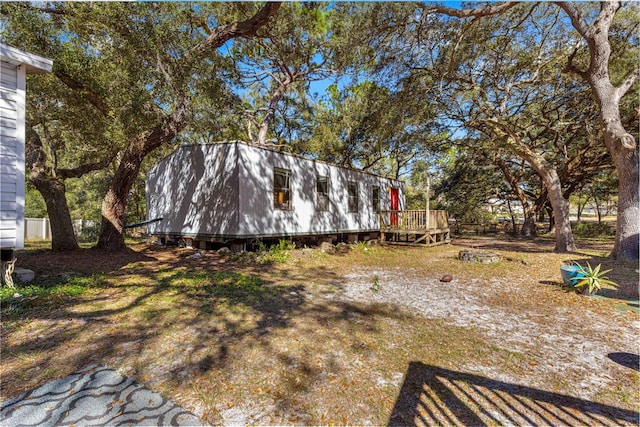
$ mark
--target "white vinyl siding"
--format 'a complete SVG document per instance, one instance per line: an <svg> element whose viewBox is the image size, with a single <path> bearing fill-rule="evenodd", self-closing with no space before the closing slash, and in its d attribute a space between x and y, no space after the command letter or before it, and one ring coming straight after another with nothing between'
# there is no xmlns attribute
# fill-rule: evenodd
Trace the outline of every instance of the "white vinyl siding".
<svg viewBox="0 0 640 427"><path fill-rule="evenodd" d="M23 223L19 220L19 212L25 209L19 203L23 203L24 193L19 198L17 181L25 178L20 173L19 162L25 160L18 157L23 150L19 150L18 131L18 118L21 114L19 103L19 87L18 83L19 69L11 64L2 62L0 73L0 185L0 247L7 248L20 248L22 231L17 228ZM19 86L24 87L24 82Z"/></svg>
<svg viewBox="0 0 640 427"><path fill-rule="evenodd" d="M0 83L3 88L16 88L18 81L17 73L15 71L16 67L4 62L2 64L2 74L0 74Z"/></svg>
<svg viewBox="0 0 640 427"><path fill-rule="evenodd" d="M52 60L0 43L0 248L15 249L23 249L24 231L25 163L25 114L26 92L26 73L50 72L52 68Z"/></svg>
<svg viewBox="0 0 640 427"><path fill-rule="evenodd" d="M154 234L227 236L237 232L238 224L238 178L237 153L234 145L228 144L182 146L147 172L146 188L147 208L147 219L163 218L163 220L148 225L148 232Z"/></svg>

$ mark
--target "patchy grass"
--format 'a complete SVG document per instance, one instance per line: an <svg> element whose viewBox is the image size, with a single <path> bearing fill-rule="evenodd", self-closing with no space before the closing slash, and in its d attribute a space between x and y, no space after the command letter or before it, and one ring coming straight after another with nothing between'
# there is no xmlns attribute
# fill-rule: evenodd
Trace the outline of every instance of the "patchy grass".
<svg viewBox="0 0 640 427"><path fill-rule="evenodd" d="M634 351L631 338L638 334L637 313L616 311L615 306L637 297L638 274L632 265L616 265L600 256L606 249L600 242L568 256L550 253L550 240L478 239L459 240L460 247L408 248L353 245L335 255L278 246L265 252L275 256L266 263L258 257L204 253L201 259L188 258L193 250L136 245L127 254L111 255L85 249L79 253L59 256L40 250L19 254L20 265L35 269L39 277L34 284L16 289L23 297L14 300L12 291L0 290L2 317L2 400L51 380L62 377L89 364L104 364L131 375L214 424L388 424L409 379L405 377L416 362L448 375L459 371L462 382L479 378L630 410L640 406L637 372L608 362L607 351ZM600 300L577 295L560 286L559 265L568 259L603 263L621 289L608 289ZM505 260L493 265L465 263L456 258L462 246L478 246L499 252ZM438 282L445 273L455 278L449 285ZM587 365L598 368L591 378L585 371ZM485 411L476 401L475 411Z"/></svg>
<svg viewBox="0 0 640 427"><path fill-rule="evenodd" d="M103 287L108 283L103 274L98 274L88 277L70 277L60 281L38 280L31 284L19 285L15 288L4 287L0 288L0 306L2 310L2 321L15 321L37 309L49 308L59 303L64 303L74 298L90 295L98 288Z"/></svg>

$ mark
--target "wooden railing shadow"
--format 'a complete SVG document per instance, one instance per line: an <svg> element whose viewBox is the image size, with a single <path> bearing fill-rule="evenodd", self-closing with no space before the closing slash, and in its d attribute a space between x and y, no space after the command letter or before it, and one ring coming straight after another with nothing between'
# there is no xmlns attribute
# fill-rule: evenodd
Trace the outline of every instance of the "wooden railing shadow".
<svg viewBox="0 0 640 427"><path fill-rule="evenodd" d="M525 425L551 426L568 425L591 425L595 426L612 425L638 425L639 413L633 411L560 394L495 380L476 375L454 371L424 364L420 362L411 362L409 366L401 389L387 426L429 426L433 425L454 426Z"/></svg>

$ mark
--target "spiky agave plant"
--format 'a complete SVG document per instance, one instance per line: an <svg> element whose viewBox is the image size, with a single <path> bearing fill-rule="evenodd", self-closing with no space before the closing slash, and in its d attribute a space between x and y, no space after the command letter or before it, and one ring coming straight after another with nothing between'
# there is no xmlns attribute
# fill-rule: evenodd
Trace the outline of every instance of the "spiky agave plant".
<svg viewBox="0 0 640 427"><path fill-rule="evenodd" d="M575 288L580 289L586 286L590 294L595 293L601 289L603 285L607 284L617 288L619 285L613 281L608 279L605 274L613 270L605 270L601 271L601 264L599 264L594 268L587 262L586 267L577 263L578 269L577 279L578 279L574 285Z"/></svg>

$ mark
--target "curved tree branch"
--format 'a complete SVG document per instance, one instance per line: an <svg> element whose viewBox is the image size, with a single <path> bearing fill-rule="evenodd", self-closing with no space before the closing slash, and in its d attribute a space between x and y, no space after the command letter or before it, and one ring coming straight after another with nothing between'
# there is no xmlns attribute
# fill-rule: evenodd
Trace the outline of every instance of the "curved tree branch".
<svg viewBox="0 0 640 427"><path fill-rule="evenodd" d="M108 155L100 161L96 162L83 164L71 169L57 169L57 176L62 179L73 178L78 178L90 172L102 169L106 167L115 157L115 153Z"/></svg>
<svg viewBox="0 0 640 427"><path fill-rule="evenodd" d="M640 66L634 70L621 85L617 88L616 89L617 94L620 98L626 94L626 93L635 82L640 75Z"/></svg>
<svg viewBox="0 0 640 427"><path fill-rule="evenodd" d="M233 22L214 29L205 40L198 44L194 48L189 54L186 62L190 62L188 58L198 58L205 54L206 51L219 48L225 43L233 38L254 36L260 28L266 24L276 13L281 6L281 2L267 2L254 16L244 21L238 22Z"/></svg>
<svg viewBox="0 0 640 427"><path fill-rule="evenodd" d="M110 107L104 102L102 98L83 82L79 81L72 77L63 70L54 66L53 72L56 77L69 88L78 92L106 118L110 118Z"/></svg>
<svg viewBox="0 0 640 427"><path fill-rule="evenodd" d="M568 73L572 73L577 75L586 81L588 81L588 74L586 71L578 69L575 65L574 62L575 57L578 52L579 48L580 47L576 46L573 51L568 57L567 62L565 66L564 71Z"/></svg>
<svg viewBox="0 0 640 427"><path fill-rule="evenodd" d="M472 9L459 9L438 5L422 5L421 7L423 12L427 14L438 13L444 14L455 17L462 18L490 16L502 13L514 7L520 3L518 2L503 2L489 5L485 7Z"/></svg>
<svg viewBox="0 0 640 427"><path fill-rule="evenodd" d="M581 11L577 8L573 2L555 2L555 4L565 11L570 18L574 27L584 39L588 41L593 38L594 28L589 25L586 21Z"/></svg>

